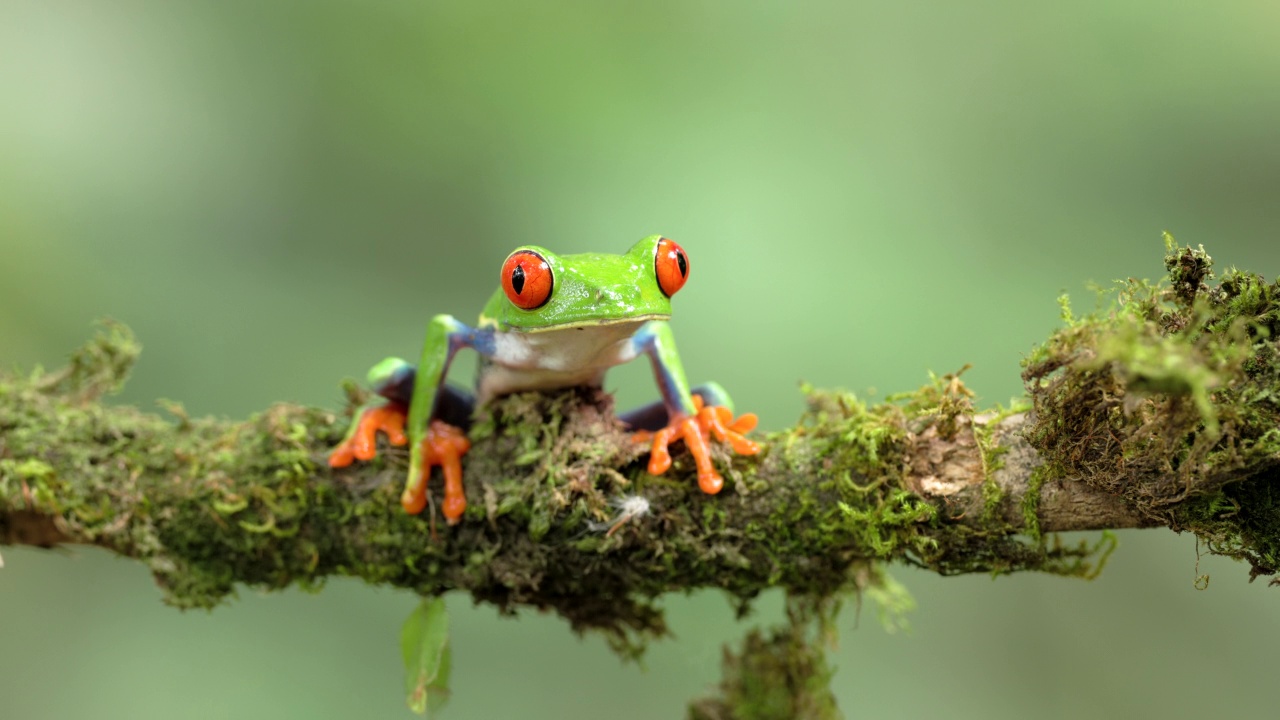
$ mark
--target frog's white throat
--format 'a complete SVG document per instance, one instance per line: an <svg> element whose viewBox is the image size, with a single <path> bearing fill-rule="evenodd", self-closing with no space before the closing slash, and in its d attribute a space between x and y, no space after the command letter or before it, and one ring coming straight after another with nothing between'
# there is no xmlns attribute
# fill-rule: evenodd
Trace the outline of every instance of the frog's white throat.
<svg viewBox="0 0 1280 720"><path fill-rule="evenodd" d="M542 390L583 385L600 385L607 369L635 358L638 352L631 338L650 320L645 318L632 318L612 322L542 329L536 332L514 331L494 331L494 350L489 362L482 367L478 383L478 401L482 403L496 396L528 390Z"/></svg>

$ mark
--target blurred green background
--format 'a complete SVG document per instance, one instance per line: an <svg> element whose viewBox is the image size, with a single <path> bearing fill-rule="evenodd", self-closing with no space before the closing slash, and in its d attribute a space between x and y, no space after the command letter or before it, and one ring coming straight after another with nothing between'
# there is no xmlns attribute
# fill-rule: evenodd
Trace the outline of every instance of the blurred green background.
<svg viewBox="0 0 1280 720"><path fill-rule="evenodd" d="M496 285L498 265L512 246L533 241L559 251L622 251L646 233L667 233L689 250L693 271L672 321L691 380L718 379L770 429L793 424L801 408L798 380L883 395L973 362L967 378L987 405L1020 394L1018 359L1056 326L1060 290L1089 306L1088 282L1161 273L1162 229L1218 259L1274 277L1280 270L1280 6L1273 1L1020 3L768 2L545 2L0 0L0 364L56 366L104 314L130 323L147 347L122 401L153 407L157 398L181 399L192 413L243 417L280 399L340 407L339 382L388 354L415 356L429 315L446 311L470 320ZM1194 539L1151 530L1125 533L1108 570L1094 583L1039 576L942 578L898 568L919 603L910 635L884 633L870 610L842 615L836 692L848 717L1024 718L1265 716L1274 713L1278 593L1228 561L1201 560L1212 586L1197 593ZM54 553L4 547L0 579L0 718L404 718L398 627L415 602L411 595L336 580L320 594L251 592L210 614L165 608L143 567L86 548ZM720 645L745 631L716 591L667 600L676 639L653 646L644 669L620 664L597 637L575 638L560 619L523 612L515 621L452 596L456 673L448 718L672 718L719 674ZM610 374L624 406L655 396L647 369L636 364ZM778 619L781 599L763 597L753 623Z"/></svg>

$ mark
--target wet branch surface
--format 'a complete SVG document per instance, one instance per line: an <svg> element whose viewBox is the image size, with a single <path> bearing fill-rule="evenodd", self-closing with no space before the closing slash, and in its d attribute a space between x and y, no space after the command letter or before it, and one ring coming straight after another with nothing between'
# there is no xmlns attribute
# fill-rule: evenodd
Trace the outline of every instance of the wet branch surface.
<svg viewBox="0 0 1280 720"><path fill-rule="evenodd" d="M1163 526L1197 533L1213 551L1248 561L1252 576L1275 574L1280 545L1280 373L1277 349L1280 289L1257 276L1230 270L1215 284L1204 251L1169 247L1167 283L1132 282L1118 288L1113 305L1076 319L1064 303L1065 325L1024 362L1028 404L1010 409L976 410L958 374L939 377L918 390L872 406L847 393L807 390L809 409L795 427L761 436L764 452L748 459L715 451L727 488L715 497L700 493L689 455L677 448L674 467L661 478L645 473L645 447L632 443L613 417L611 397L594 390L515 395L493 404L478 417L464 469L469 507L462 524L449 528L439 518L440 478L432 480L433 503L421 517L404 515L398 501L407 455L386 446L374 462L332 472L323 459L345 430L347 415L281 403L243 422L189 418L176 406L163 416L101 401L122 384L140 348L125 327L111 324L58 372L0 376L0 544L92 544L148 564L170 604L211 608L239 588L319 587L330 575L352 576L429 595L458 590L506 610L533 607L555 610L577 630L600 630L627 655L666 630L656 599L667 592L719 587L744 606L762 590L781 586L795 605L791 629L750 637L739 654L726 654L726 679L719 696L690 706L691 717L837 717L824 682L798 682L829 674L804 627L821 624L836 598L881 583L883 562L904 562L946 574L1034 570L1089 577L1113 546L1107 537L1063 544L1054 532ZM618 523L620 499L638 494L649 502L649 513ZM770 679L789 678L783 698L758 698L747 691Z"/></svg>

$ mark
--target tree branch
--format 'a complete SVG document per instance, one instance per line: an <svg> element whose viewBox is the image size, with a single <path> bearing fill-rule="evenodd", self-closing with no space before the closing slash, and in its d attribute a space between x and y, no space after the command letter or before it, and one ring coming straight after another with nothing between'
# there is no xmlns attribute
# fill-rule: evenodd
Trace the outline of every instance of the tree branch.
<svg viewBox="0 0 1280 720"><path fill-rule="evenodd" d="M716 454L728 485L718 497L698 492L691 461L681 452L668 476L653 477L644 472L644 448L631 443L614 418L609 395L589 389L506 397L480 414L464 469L470 506L462 524L450 528L400 511L397 491L407 458L402 450L384 447L374 462L335 472L323 462L347 421L328 410L280 404L244 422L189 418L174 405L175 420L99 401L123 382L139 348L125 328L112 324L56 374L0 375L0 544L94 544L148 564L170 603L183 607L213 607L242 584L269 589L319 585L336 574L433 594L457 589L507 610L522 606L554 609L579 629L601 629L626 652L666 629L653 600L665 592L718 586L744 604L765 588L782 587L795 597L827 598L879 579L878 561L901 561L945 573L1038 570L1089 577L1109 550L1108 542L1063 545L1048 532L1162 526L1199 533L1212 550L1250 561L1254 575L1274 573L1280 553L1280 493L1273 493L1280 456L1280 315L1277 285L1233 270L1211 289L1208 255L1169 247L1169 286L1129 281L1112 306L1078 319L1063 302L1066 324L1025 362L1029 406L976 413L959 374L944 376L911 393L869 407L850 394L806 390L810 408L795 427L765 436L762 455L750 458ZM616 499L641 494L653 509L605 534Z"/></svg>

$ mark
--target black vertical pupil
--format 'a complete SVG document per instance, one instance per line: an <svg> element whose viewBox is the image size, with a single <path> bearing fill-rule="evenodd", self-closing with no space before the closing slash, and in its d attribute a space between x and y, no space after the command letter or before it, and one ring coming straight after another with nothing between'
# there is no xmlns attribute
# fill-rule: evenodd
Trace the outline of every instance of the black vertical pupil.
<svg viewBox="0 0 1280 720"><path fill-rule="evenodd" d="M518 265L512 270L511 280L512 286L516 294L518 295L522 294L525 281L525 273L522 265Z"/></svg>
<svg viewBox="0 0 1280 720"><path fill-rule="evenodd" d="M680 273L681 273L682 277L687 277L687 261L685 255L682 251L677 251L676 256L677 261Z"/></svg>

